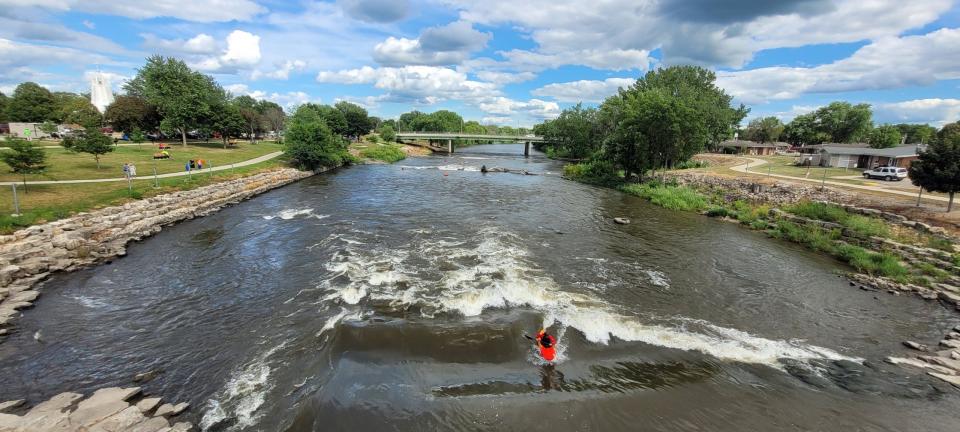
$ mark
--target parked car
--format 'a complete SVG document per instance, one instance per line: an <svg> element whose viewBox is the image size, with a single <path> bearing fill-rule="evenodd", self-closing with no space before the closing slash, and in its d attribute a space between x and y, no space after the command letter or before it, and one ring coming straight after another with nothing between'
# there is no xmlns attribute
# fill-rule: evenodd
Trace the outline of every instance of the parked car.
<svg viewBox="0 0 960 432"><path fill-rule="evenodd" d="M880 166L863 172L863 176L868 179L875 178L879 178L888 181L901 181L907 177L907 168Z"/></svg>

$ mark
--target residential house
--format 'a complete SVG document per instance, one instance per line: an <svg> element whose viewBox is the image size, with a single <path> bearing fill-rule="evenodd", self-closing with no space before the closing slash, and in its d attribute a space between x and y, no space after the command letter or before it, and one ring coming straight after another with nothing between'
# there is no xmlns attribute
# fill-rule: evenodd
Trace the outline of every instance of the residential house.
<svg viewBox="0 0 960 432"><path fill-rule="evenodd" d="M791 145L781 142L774 142L762 143L745 140L734 139L721 142L718 146L718 151L722 153L733 154L760 155L771 155L788 150Z"/></svg>
<svg viewBox="0 0 960 432"><path fill-rule="evenodd" d="M801 151L801 163L829 167L838 167L868 169L879 166L894 166L907 168L925 147L919 144L903 145L895 147L880 149L872 148L865 144L838 144L830 143L803 147Z"/></svg>

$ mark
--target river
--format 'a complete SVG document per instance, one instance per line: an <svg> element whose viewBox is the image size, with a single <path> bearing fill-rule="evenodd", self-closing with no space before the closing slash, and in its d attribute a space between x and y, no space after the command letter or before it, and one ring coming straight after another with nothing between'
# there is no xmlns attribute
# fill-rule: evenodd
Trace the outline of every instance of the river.
<svg viewBox="0 0 960 432"><path fill-rule="evenodd" d="M957 321L956 314L932 302L853 289L839 273L847 269L831 259L728 223L658 208L632 196L561 179L561 165L538 154L525 159L518 144L466 147L455 155L408 159L393 165L355 166L301 181L207 216L166 228L159 235L129 247L127 256L93 269L53 277L42 287L43 297L18 321L18 331L0 346L0 400L26 398L34 404L62 391L88 392L106 386L130 386L133 375L154 369L161 372L143 391L193 405L183 416L208 430L366 431L477 430L621 431L636 430L955 431L960 393L918 372L882 363L885 356L902 352L901 340L935 341ZM554 367L541 364L524 336L543 326L559 336L559 360ZM482 165L528 170L539 175L478 172ZM629 226L611 223L618 216L631 218Z"/></svg>

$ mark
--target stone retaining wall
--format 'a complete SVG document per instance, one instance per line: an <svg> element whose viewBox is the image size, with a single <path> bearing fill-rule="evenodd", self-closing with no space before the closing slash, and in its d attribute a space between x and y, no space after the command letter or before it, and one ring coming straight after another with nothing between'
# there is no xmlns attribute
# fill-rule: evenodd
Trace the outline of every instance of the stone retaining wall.
<svg viewBox="0 0 960 432"><path fill-rule="evenodd" d="M314 172L285 168L201 187L193 190L175 192L78 215L62 220L29 227L9 235L0 236L0 343L11 330L9 326L22 309L30 307L40 293L32 288L55 271L72 271L125 255L127 242L140 240L158 233L163 226L205 215L277 187L311 176Z"/></svg>

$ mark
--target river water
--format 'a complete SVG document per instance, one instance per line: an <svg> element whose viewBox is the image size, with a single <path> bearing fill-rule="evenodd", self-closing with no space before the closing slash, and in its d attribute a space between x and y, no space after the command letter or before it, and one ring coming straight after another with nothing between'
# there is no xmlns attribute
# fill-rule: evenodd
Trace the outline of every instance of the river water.
<svg viewBox="0 0 960 432"><path fill-rule="evenodd" d="M184 416L207 430L323 431L520 430L580 431L661 430L760 431L774 430L955 431L960 393L920 373L885 364L884 356L903 353L902 340L936 341L958 319L936 303L854 289L837 273L847 270L833 260L731 224L659 208L633 197L560 179L560 165L539 155L523 159L521 145L491 145L467 148L453 156L409 159L396 164L351 167L290 185L206 217L164 229L159 235L129 247L127 256L107 265L50 279L36 308L25 312L16 333L0 346L0 400L25 398L35 403L62 391L88 392L106 386L129 386L135 374L156 369L159 377L143 385L145 392L193 405ZM543 325L560 337L557 365L542 365L525 337ZM540 174L479 173L482 164ZM633 220L628 226L611 223L617 215Z"/></svg>

